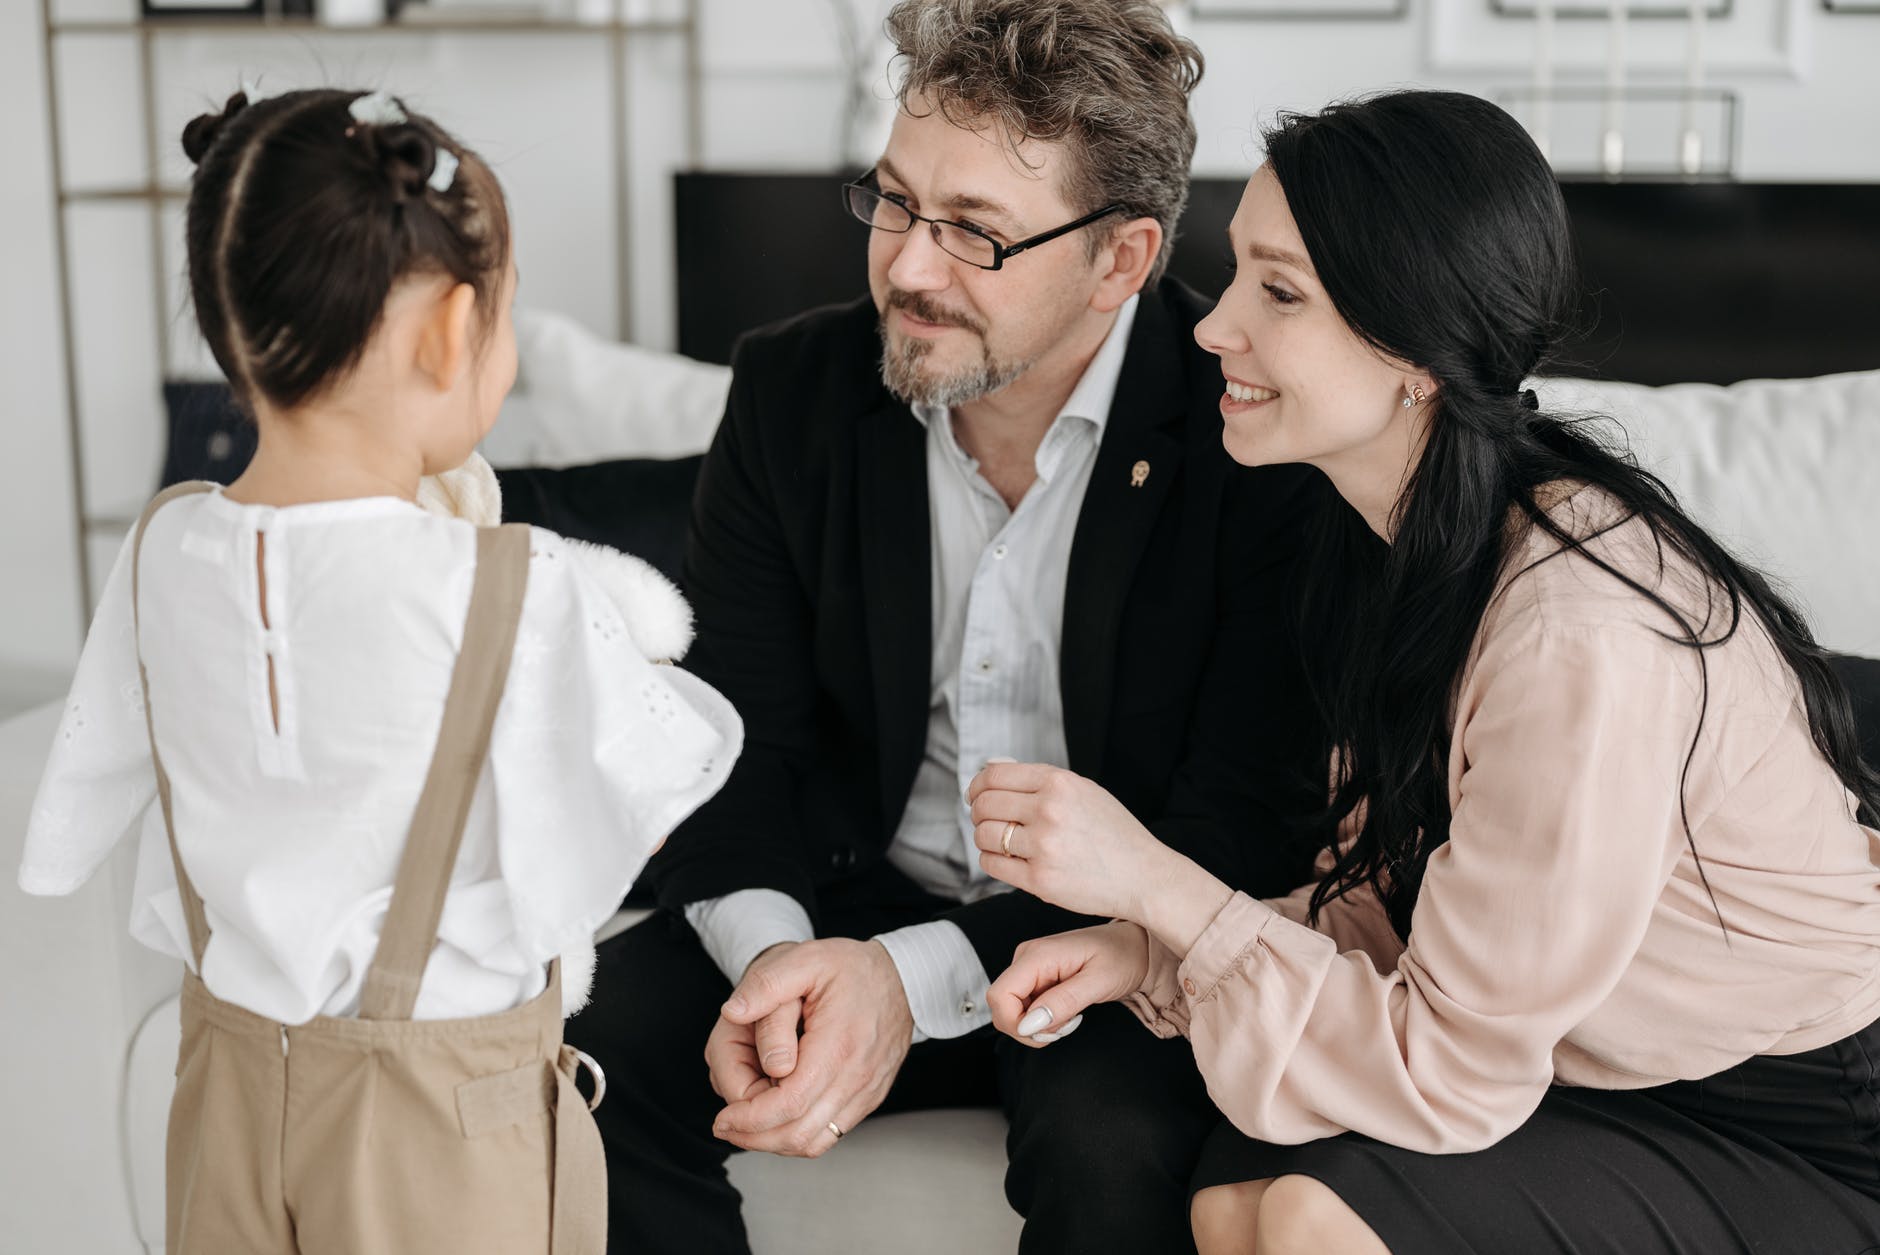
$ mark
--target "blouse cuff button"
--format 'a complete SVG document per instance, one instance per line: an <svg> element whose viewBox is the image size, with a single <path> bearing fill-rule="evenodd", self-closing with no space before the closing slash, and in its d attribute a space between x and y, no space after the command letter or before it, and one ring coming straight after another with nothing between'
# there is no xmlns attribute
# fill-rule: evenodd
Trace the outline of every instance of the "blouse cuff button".
<svg viewBox="0 0 1880 1255"><path fill-rule="evenodd" d="M1183 980L1182 986L1185 993L1188 997L1192 998L1197 995L1197 988L1191 977Z"/></svg>

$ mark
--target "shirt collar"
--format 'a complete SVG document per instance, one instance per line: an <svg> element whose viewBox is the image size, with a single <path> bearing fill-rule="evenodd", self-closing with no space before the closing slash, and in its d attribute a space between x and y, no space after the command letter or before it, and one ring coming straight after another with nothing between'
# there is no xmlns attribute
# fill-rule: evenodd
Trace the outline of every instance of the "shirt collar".
<svg viewBox="0 0 1880 1255"><path fill-rule="evenodd" d="M1060 412L1059 418L1076 417L1089 420L1100 438L1105 429L1126 356L1130 335L1140 298L1138 294L1131 296L1119 310L1112 327Z"/></svg>

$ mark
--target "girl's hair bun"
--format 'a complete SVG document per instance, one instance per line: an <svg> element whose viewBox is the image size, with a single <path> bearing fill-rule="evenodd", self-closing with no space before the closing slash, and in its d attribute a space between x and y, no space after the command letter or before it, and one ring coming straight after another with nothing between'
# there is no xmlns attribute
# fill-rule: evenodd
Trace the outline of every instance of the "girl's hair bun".
<svg viewBox="0 0 1880 1255"><path fill-rule="evenodd" d="M220 112L200 114L186 125L182 138L183 149L193 164L199 165L230 122L250 104L245 91L239 91L229 97Z"/></svg>
<svg viewBox="0 0 1880 1255"><path fill-rule="evenodd" d="M438 148L435 140L420 126L408 122L370 128L376 150L377 160L396 205L423 198L437 163Z"/></svg>

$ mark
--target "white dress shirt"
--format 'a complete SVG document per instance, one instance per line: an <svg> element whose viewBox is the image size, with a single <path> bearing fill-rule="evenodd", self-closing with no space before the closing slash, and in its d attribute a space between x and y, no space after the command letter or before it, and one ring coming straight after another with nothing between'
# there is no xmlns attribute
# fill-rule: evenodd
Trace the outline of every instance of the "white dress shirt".
<svg viewBox="0 0 1880 1255"><path fill-rule="evenodd" d="M925 427L932 549L932 655L930 716L924 756L887 858L927 891L964 904L1009 889L981 870L963 791L991 757L1068 766L1059 672L1065 585L1073 535L1122 368L1139 297L1129 299L1034 455L1037 480L1011 510L958 442L949 411L916 405L912 412ZM990 1021L984 998L990 979L962 930L949 920L934 920L879 935L897 967L915 1020L916 1039L957 1037ZM735 983L755 957L770 945L813 938L810 920L799 902L777 890L753 889L691 904L684 911L716 965Z"/></svg>

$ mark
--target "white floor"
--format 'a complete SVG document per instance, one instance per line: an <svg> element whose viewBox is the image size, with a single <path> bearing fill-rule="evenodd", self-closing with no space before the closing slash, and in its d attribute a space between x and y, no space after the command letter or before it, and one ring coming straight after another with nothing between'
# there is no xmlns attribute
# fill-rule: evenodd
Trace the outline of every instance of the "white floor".
<svg viewBox="0 0 1880 1255"><path fill-rule="evenodd" d="M95 1255L149 1255L161 1233L161 1137L148 1135L161 1127L175 1037L157 1054L153 1075L127 1061L134 1032L176 986L177 966L131 942L125 932L135 852L128 841L92 881L68 899L27 898L13 887L28 810L60 714L56 702L0 724L0 950L0 1143L0 1255L66 1251ZM1020 1223L1002 1197L1005 1121L997 1110L903 1113L868 1120L835 1152L816 1162L748 1155L734 1157L731 1174L747 1200L746 1220L759 1255L944 1255L1015 1250ZM9 677L9 701L65 687L61 677Z"/></svg>

